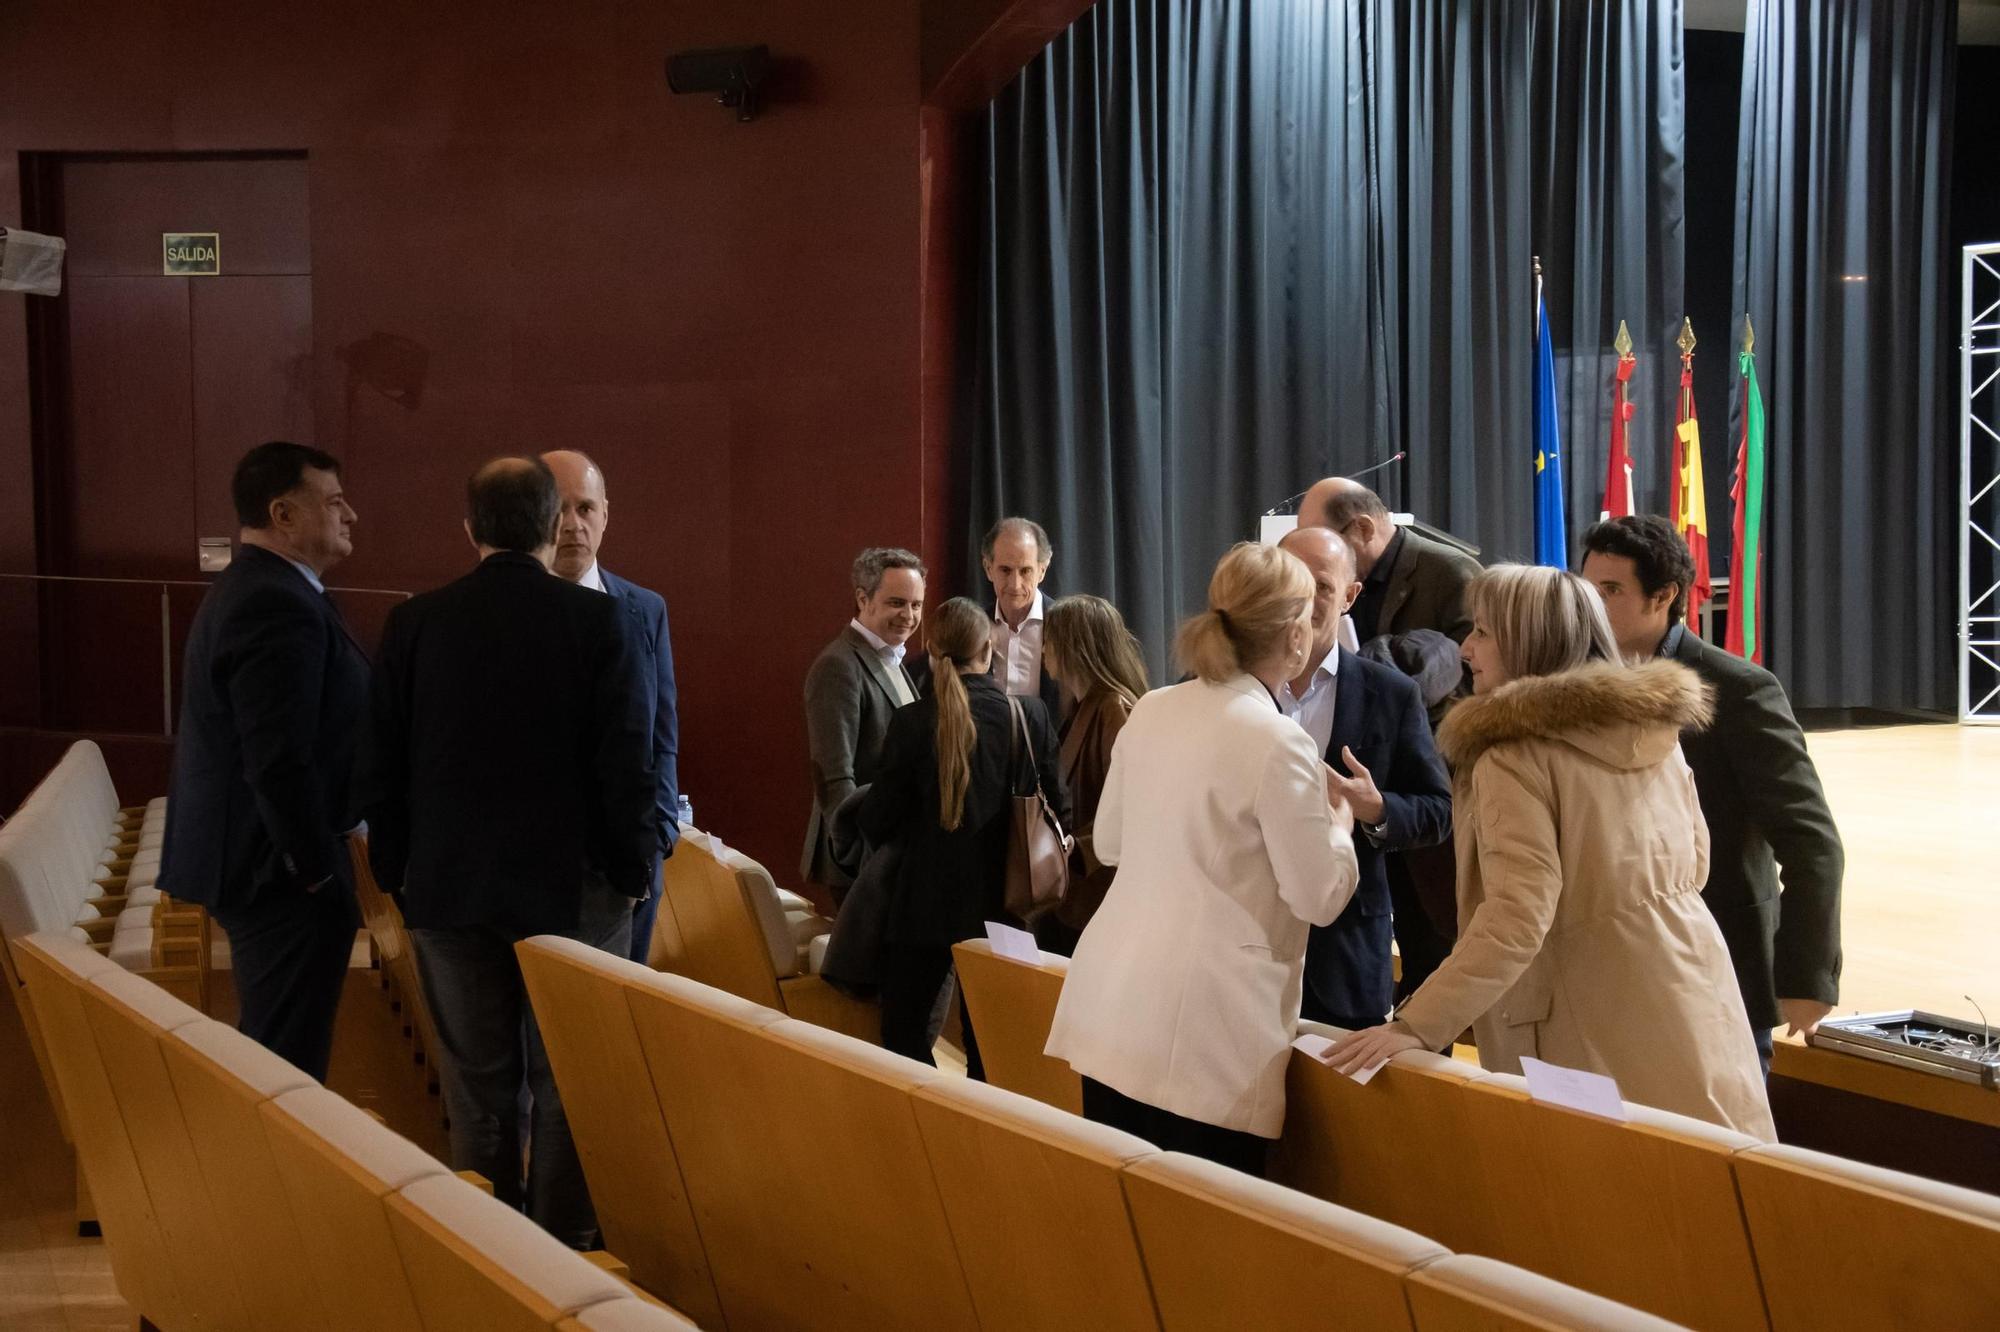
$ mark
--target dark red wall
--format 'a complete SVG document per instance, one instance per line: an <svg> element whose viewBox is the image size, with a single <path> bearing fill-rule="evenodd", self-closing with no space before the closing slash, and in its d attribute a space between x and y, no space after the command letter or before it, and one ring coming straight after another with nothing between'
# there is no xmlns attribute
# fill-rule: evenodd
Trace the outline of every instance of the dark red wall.
<svg viewBox="0 0 2000 1332"><path fill-rule="evenodd" d="M0 39L0 220L18 218L17 152L298 149L309 154L316 441L342 455L361 522L355 554L335 582L417 589L457 576L470 562L459 527L462 479L475 462L498 452L583 447L605 464L613 503L605 563L668 597L682 682L683 778L703 821L792 879L806 802L799 682L810 657L846 618L844 566L862 544L942 542L948 419L934 404L950 387L948 340L924 349L924 331L951 325L951 293L921 291L926 262L944 272L951 256L921 243L955 209L956 161L939 151L926 196L920 0L602 2L539 6L463 3L10 3ZM35 568L24 297L0 295L0 572ZM678 48L763 41L792 66L783 99L748 126L702 97L668 95L661 61ZM423 380L415 407L391 400L360 380L383 369L384 336L413 344Z"/></svg>

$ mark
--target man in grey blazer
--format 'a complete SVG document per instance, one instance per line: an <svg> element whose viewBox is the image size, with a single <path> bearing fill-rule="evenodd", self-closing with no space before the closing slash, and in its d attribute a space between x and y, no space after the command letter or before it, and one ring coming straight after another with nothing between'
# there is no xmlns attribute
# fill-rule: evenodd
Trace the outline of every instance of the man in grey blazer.
<svg viewBox="0 0 2000 1332"><path fill-rule="evenodd" d="M849 624L818 656L805 677L804 700L814 798L801 861L801 877L826 886L838 903L852 882L856 865L838 863L833 852L832 821L835 811L859 787L872 782L892 712L916 699L917 689L903 662L906 643L921 622L927 572L921 558L905 549L877 547L863 551L853 563L852 580L855 614Z"/></svg>

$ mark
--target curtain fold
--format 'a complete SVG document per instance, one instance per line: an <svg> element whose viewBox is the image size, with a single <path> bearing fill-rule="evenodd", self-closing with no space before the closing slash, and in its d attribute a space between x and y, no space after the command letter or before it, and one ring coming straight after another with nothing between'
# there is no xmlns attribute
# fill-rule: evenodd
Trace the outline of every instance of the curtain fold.
<svg viewBox="0 0 2000 1332"><path fill-rule="evenodd" d="M1489 561L1531 554L1533 478L1529 420L1534 317L1532 255L1543 255L1557 346L1572 348L1559 370L1572 537L1597 514L1607 444L1612 334L1624 317L1645 359L1633 432L1643 505L1662 496L1682 270L1679 1L1613 0L1101 0L997 98L986 119L987 181L968 532L1014 511L1039 518L1055 537L1055 586L1104 594L1120 604L1161 679L1174 623L1202 602L1208 571L1229 542L1255 534L1256 516L1323 474L1354 472L1403 449L1409 462L1371 479L1392 503L1481 545Z"/></svg>
<svg viewBox="0 0 2000 1332"><path fill-rule="evenodd" d="M1800 707L1947 708L1955 692L1951 646L1956 544L1949 360L1957 331L1947 306L1945 238L1957 9L1952 0L1752 0L1747 23L1738 159L1733 277L1738 323L1725 340L1733 380L1730 459L1744 409L1735 365L1744 310L1751 318L1767 423L1766 659ZM1728 521L1727 490L1712 483L1722 509L1710 521Z"/></svg>

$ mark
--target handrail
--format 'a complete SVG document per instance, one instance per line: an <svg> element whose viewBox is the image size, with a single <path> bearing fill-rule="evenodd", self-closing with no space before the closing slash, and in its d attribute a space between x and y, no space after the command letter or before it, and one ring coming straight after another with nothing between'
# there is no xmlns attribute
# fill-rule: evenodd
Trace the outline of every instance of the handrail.
<svg viewBox="0 0 2000 1332"><path fill-rule="evenodd" d="M194 580L10 573L0 572L0 579L53 583L74 583L155 587L160 589L162 692L162 734L170 739L173 735L173 704L172 618L170 588L208 588L214 580ZM328 585L325 591L367 595L383 595L409 599L415 595L406 590L351 587Z"/></svg>

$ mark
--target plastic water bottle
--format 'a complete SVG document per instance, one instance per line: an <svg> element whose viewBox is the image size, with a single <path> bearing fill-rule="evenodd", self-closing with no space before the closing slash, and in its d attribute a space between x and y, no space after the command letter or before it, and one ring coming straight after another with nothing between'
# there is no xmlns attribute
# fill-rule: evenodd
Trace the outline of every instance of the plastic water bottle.
<svg viewBox="0 0 2000 1332"><path fill-rule="evenodd" d="M678 796L678 802L677 821L683 829L694 827L694 814L692 805L688 796L683 793Z"/></svg>

